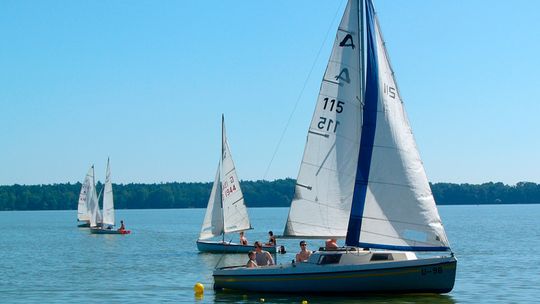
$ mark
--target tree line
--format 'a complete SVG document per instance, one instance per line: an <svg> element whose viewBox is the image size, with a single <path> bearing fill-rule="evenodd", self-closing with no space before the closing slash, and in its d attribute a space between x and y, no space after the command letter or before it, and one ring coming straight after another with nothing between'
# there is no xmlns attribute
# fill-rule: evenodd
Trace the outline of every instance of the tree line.
<svg viewBox="0 0 540 304"><path fill-rule="evenodd" d="M172 208L205 208L212 188L212 183L186 183L173 182L154 184L113 184L115 208L120 209L149 209ZM437 204L442 205L485 204L533 204L540 203L540 184L529 182L522 182L512 185L490 182L482 184L466 184L438 183L430 184ZM0 186L0 211L13 210L68 210L77 208L79 194L81 187L81 183L65 183L48 185L18 185ZM272 181L259 180L255 181L240 181L246 203L250 207L288 207L294 195L295 179L279 179ZM104 186L99 182L97 186L98 191Z"/></svg>

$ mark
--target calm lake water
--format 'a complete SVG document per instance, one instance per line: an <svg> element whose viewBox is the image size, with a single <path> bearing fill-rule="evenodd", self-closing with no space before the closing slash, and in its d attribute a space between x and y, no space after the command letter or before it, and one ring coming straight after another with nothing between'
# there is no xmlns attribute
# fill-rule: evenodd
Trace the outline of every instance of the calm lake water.
<svg viewBox="0 0 540 304"><path fill-rule="evenodd" d="M540 205L440 206L439 210L453 249L458 259L458 271L454 290L447 295L409 296L331 297L272 295L213 292L211 273L216 264L243 264L248 259L243 255L199 254L195 244L204 214L204 209L150 210L117 210L117 219L124 219L132 235L90 235L88 230L76 228L76 211L0 212L0 303L29 303L34 302L57 303L110 302L241 303L261 302L261 298L267 303L299 303L303 300L313 303L516 303L537 302L540 295L540 278L538 250L540 246ZM255 230L247 233L248 241L265 240L268 229L281 234L287 214L287 208L258 208L249 210ZM298 249L297 240L278 240L288 248L288 254L278 256L278 262L289 263ZM203 299L195 299L192 286L197 282L203 283L206 288ZM311 249L322 245L322 241L308 240Z"/></svg>

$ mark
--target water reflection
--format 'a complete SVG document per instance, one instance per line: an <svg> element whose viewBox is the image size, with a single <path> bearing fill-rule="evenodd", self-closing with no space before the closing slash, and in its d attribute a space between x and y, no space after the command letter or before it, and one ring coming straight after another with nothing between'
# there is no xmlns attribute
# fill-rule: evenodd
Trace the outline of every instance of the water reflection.
<svg viewBox="0 0 540 304"><path fill-rule="evenodd" d="M241 292L226 290L228 291L215 291L215 303L252 303L256 302L275 303L301 303L305 300L309 303L360 303L371 303L375 304L388 303L409 303L428 304L436 303L447 304L452 304L457 302L449 295L427 294L390 295L381 295L359 296L355 295L349 296L344 295L340 296L330 295L326 296L302 295L278 294L266 294Z"/></svg>
<svg viewBox="0 0 540 304"><path fill-rule="evenodd" d="M213 269L218 267L233 266L242 266L246 264L248 260L248 256L247 253L235 254L226 254L204 253L198 253L198 257L207 268L208 269Z"/></svg>

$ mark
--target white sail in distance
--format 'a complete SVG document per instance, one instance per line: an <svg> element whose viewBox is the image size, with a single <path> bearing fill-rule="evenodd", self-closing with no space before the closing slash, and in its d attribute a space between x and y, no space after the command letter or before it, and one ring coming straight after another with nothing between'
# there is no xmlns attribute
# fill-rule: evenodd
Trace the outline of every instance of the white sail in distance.
<svg viewBox="0 0 540 304"><path fill-rule="evenodd" d="M88 197L88 192L90 188L90 183L92 183L93 177L93 166L91 166L88 171L82 184L79 196L78 205L78 209L77 216L79 221L89 221L89 216L87 203Z"/></svg>
<svg viewBox="0 0 540 304"><path fill-rule="evenodd" d="M221 171L220 175L221 181L221 195L223 212L224 226L224 233L229 233L242 231L251 229L249 218L245 204L243 194L240 186L240 182L237 175L236 170L229 147L225 128L224 119L222 116L222 144L221 167Z"/></svg>
<svg viewBox="0 0 540 304"><path fill-rule="evenodd" d="M347 232L347 227L350 211L356 171L361 129L362 103L361 71L363 63L360 59L362 45L360 33L359 10L358 1L349 1L338 28L332 51L321 85L313 117L308 131L305 149L295 189L295 195L291 205L284 233L284 237L311 237L315 238L344 237Z"/></svg>
<svg viewBox="0 0 540 304"><path fill-rule="evenodd" d="M92 170L91 177L91 182L89 185L87 203L89 215L90 225L92 227L96 227L101 221L101 217L99 209L98 196L96 192L95 183L94 172L94 168L92 165L91 172Z"/></svg>
<svg viewBox="0 0 540 304"><path fill-rule="evenodd" d="M115 224L115 217L114 204L112 184L111 178L110 167L110 163L108 158L106 172L106 176L103 193L103 225L104 229L107 225L114 226Z"/></svg>
<svg viewBox="0 0 540 304"><path fill-rule="evenodd" d="M209 200L204 220L199 239L203 240L225 234L251 229L249 218L236 170L228 144L223 116L222 116L222 144L221 155L213 186Z"/></svg>
<svg viewBox="0 0 540 304"><path fill-rule="evenodd" d="M223 214L221 206L221 199L220 174L221 162L220 162L217 169L216 174L211 192L199 238L201 240L209 239L223 234Z"/></svg>

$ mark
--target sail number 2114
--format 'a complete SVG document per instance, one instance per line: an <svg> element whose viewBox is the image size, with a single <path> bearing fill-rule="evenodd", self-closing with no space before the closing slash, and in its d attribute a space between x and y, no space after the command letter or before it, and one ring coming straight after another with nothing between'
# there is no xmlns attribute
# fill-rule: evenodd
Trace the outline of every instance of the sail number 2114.
<svg viewBox="0 0 540 304"><path fill-rule="evenodd" d="M328 131L333 132L335 133L339 124L339 121L331 119L324 117L320 117L320 119L317 125L319 129ZM331 111L335 111L337 113L342 113L343 109L344 102L342 101L338 101L335 99L326 98L322 99L324 100L323 110Z"/></svg>

